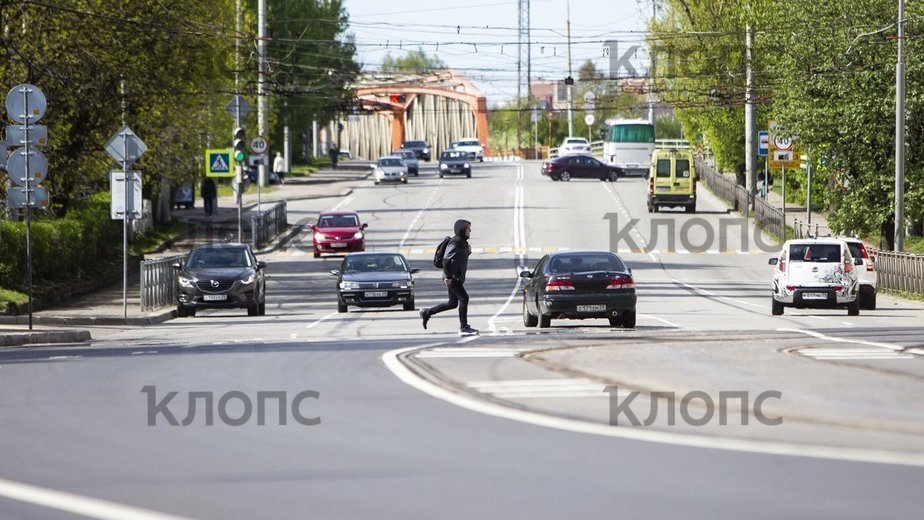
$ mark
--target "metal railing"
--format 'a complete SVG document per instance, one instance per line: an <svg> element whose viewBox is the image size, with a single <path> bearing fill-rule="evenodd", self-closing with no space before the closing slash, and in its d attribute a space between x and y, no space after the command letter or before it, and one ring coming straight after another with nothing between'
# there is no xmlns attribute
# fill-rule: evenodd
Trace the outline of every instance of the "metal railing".
<svg viewBox="0 0 924 520"><path fill-rule="evenodd" d="M875 266L878 277L877 284L878 288L924 295L924 256L905 253L890 252L878 250L871 248L870 254L875 256Z"/></svg>
<svg viewBox="0 0 924 520"><path fill-rule="evenodd" d="M171 265L177 262L185 262L186 254L141 261L140 276L140 305L142 311L148 311L175 304L176 300L175 289L175 282L176 272Z"/></svg>
<svg viewBox="0 0 924 520"><path fill-rule="evenodd" d="M710 164L697 158L696 164L698 175L714 194L731 204L735 211L740 211L750 218L751 214L750 208L753 203L754 208L753 215L759 226L781 241L785 241L785 224L782 212L762 199L750 193L744 187L740 186L732 179L720 173Z"/></svg>
<svg viewBox="0 0 924 520"><path fill-rule="evenodd" d="M260 212L255 212L250 216L251 244L254 250L259 250L264 248L270 241L283 232L287 225L287 207L285 201L281 201L269 208Z"/></svg>
<svg viewBox="0 0 924 520"><path fill-rule="evenodd" d="M604 148L604 141L590 141L591 150L591 154L597 157L602 157ZM549 148L549 158L555 158L559 157L559 147Z"/></svg>
<svg viewBox="0 0 924 520"><path fill-rule="evenodd" d="M832 236L831 230L825 226L822 226L817 223L809 224L805 221L797 219L794 219L793 225L794 235L794 239L799 239L823 237L828 237Z"/></svg>

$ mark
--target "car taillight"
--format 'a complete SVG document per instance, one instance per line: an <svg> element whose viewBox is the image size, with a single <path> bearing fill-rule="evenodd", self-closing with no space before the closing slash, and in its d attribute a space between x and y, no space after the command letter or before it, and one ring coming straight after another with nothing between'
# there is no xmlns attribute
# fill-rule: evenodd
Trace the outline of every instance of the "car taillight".
<svg viewBox="0 0 924 520"><path fill-rule="evenodd" d="M786 289L791 292L796 290L797 286L793 285L788 285L787 284Z"/></svg>
<svg viewBox="0 0 924 520"><path fill-rule="evenodd" d="M870 256L865 245L861 241L860 246L867 272L874 271L875 268Z"/></svg>
<svg viewBox="0 0 924 520"><path fill-rule="evenodd" d="M553 169L553 165L550 163L547 162L543 164L544 169L549 170L549 171Z"/></svg>
<svg viewBox="0 0 924 520"><path fill-rule="evenodd" d="M652 176L650 177L649 178L649 191L653 192L654 188L654 177Z"/></svg>
<svg viewBox="0 0 924 520"><path fill-rule="evenodd" d="M555 291L570 290L574 290L574 286L570 278L552 278L546 283L545 288L546 291Z"/></svg>
<svg viewBox="0 0 924 520"><path fill-rule="evenodd" d="M635 289L634 280L630 276L622 275L618 275L609 278L608 283L606 289Z"/></svg>
<svg viewBox="0 0 924 520"><path fill-rule="evenodd" d="M833 288L836 292L841 292L844 290L844 286L840 285L833 286Z"/></svg>
<svg viewBox="0 0 924 520"><path fill-rule="evenodd" d="M786 262L782 261L780 261L778 265L779 265L779 269L781 272L785 272L786 270Z"/></svg>
<svg viewBox="0 0 924 520"><path fill-rule="evenodd" d="M692 193L695 195L696 193L696 189L697 183L695 179L694 178L691 182Z"/></svg>

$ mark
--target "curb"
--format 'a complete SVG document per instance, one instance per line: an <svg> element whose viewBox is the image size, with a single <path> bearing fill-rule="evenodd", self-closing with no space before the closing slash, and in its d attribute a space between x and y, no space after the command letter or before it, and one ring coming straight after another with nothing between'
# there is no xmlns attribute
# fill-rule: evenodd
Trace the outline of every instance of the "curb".
<svg viewBox="0 0 924 520"><path fill-rule="evenodd" d="M124 318L112 316L33 316L33 323L41 325L87 326L111 326L115 325L138 326L143 326L159 324L175 318L177 312L173 309L142 317ZM28 325L28 316L0 316L0 324Z"/></svg>
<svg viewBox="0 0 924 520"><path fill-rule="evenodd" d="M90 341L92 339L89 331L83 330L77 331L41 331L37 332L33 331L16 332L8 333L9 332L0 333L0 347L19 346L31 344L58 343L73 343Z"/></svg>

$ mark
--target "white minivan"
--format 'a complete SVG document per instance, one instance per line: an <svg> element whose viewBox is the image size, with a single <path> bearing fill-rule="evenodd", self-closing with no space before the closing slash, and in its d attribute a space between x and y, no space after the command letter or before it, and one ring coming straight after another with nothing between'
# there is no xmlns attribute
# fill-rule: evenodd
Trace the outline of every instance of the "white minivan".
<svg viewBox="0 0 924 520"><path fill-rule="evenodd" d="M859 315L859 287L857 271L849 247L842 239L813 239L791 240L785 242L778 256L769 260L769 264L775 266L772 282L772 315L782 315L785 307L808 308L842 308L846 307L850 316Z"/></svg>

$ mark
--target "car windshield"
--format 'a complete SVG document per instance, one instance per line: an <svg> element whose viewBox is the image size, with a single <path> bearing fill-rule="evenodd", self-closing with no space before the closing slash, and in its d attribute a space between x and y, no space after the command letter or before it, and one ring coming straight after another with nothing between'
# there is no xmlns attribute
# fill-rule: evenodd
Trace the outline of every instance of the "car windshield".
<svg viewBox="0 0 924 520"><path fill-rule="evenodd" d="M382 272L380 271L393 272L405 272L409 271L406 263L404 259L401 255L393 254L378 254L374 255L367 255L349 256L344 261L343 273Z"/></svg>
<svg viewBox="0 0 924 520"><path fill-rule="evenodd" d="M378 161L378 166L389 166L387 167L396 166L401 166L403 161L399 158L383 158Z"/></svg>
<svg viewBox="0 0 924 520"><path fill-rule="evenodd" d="M415 159L416 157L412 151L404 150L398 150L400 151L395 151L393 155L401 157L407 159Z"/></svg>
<svg viewBox="0 0 924 520"><path fill-rule="evenodd" d="M447 151L442 154L441 158L444 159L456 159L465 157L465 156L462 152L452 151Z"/></svg>
<svg viewBox="0 0 924 520"><path fill-rule="evenodd" d="M791 244L789 258L791 262L840 262L841 258L841 249L839 245L835 244Z"/></svg>
<svg viewBox="0 0 924 520"><path fill-rule="evenodd" d="M191 253L187 261L187 267L192 268L215 268L238 267L252 267L251 259L246 249L242 248L207 248L195 250Z"/></svg>
<svg viewBox="0 0 924 520"><path fill-rule="evenodd" d="M478 141L477 141L462 141L458 143L458 146L476 147L481 145Z"/></svg>
<svg viewBox="0 0 924 520"><path fill-rule="evenodd" d="M584 254L562 255L554 257L549 264L549 274L561 274L594 271L611 271L626 272L626 265L615 255L604 253L595 253L593 254Z"/></svg>
<svg viewBox="0 0 924 520"><path fill-rule="evenodd" d="M403 146L407 148L411 148L426 147L426 142L422 141L406 141Z"/></svg>
<svg viewBox="0 0 924 520"><path fill-rule="evenodd" d="M567 139L566 142L568 144L573 144L586 145L587 141L584 139Z"/></svg>
<svg viewBox="0 0 924 520"><path fill-rule="evenodd" d="M332 228L355 227L359 226L358 218L354 215L322 215L318 222L317 227L322 228Z"/></svg>

